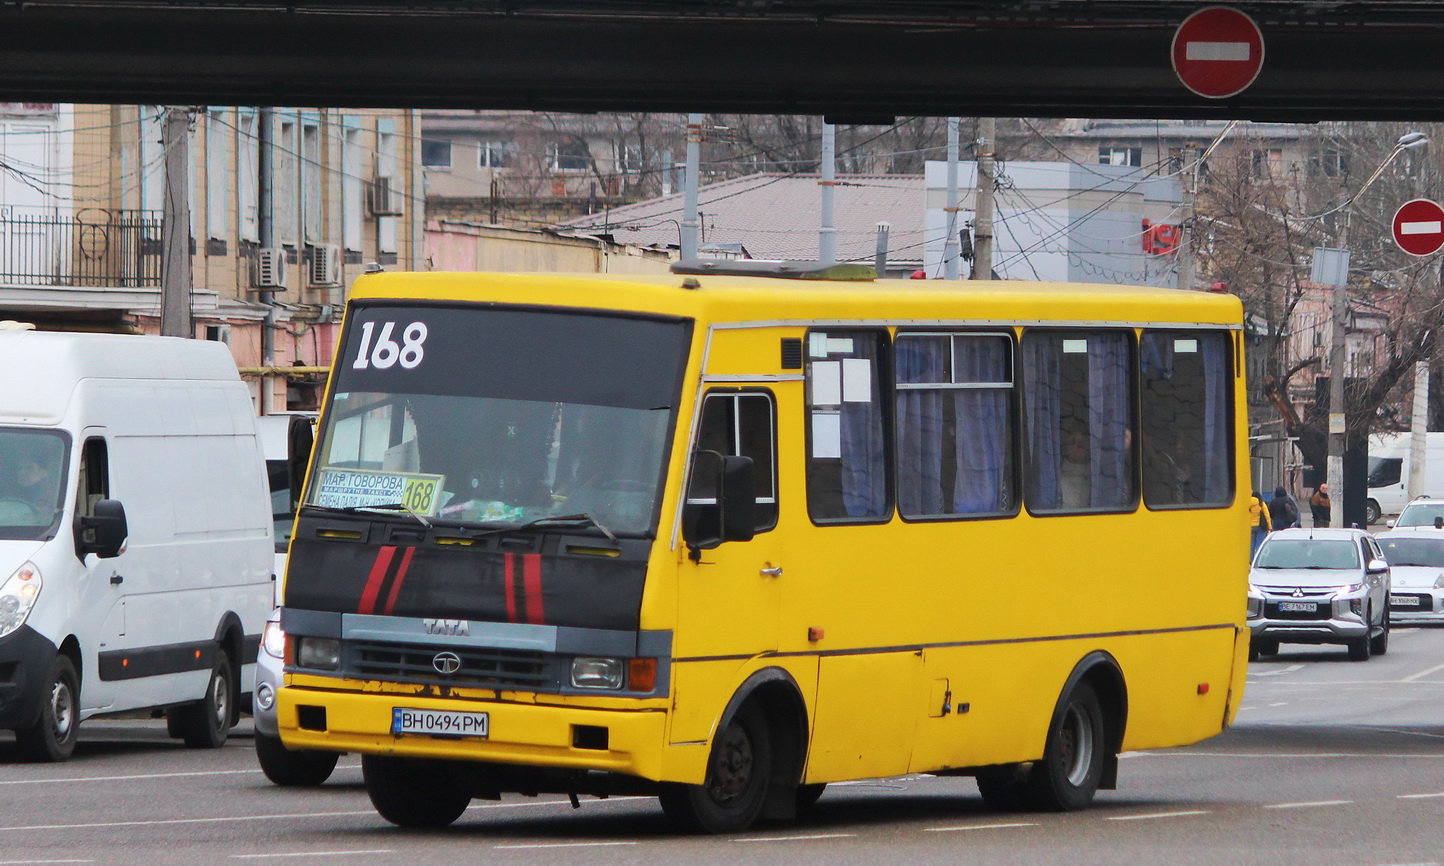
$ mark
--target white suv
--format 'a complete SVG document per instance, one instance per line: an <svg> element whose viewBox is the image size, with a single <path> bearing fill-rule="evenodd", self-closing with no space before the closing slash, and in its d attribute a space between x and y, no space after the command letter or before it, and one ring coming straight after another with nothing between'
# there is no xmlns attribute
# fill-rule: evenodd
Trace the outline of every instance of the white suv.
<svg viewBox="0 0 1444 866"><path fill-rule="evenodd" d="M1286 529L1269 534L1255 556L1249 578L1248 623L1252 634L1250 660L1277 653L1281 643L1322 644L1345 644L1352 660L1362 661L1387 652L1390 626L1389 596L1391 588L1390 567L1377 543L1366 531L1355 529Z"/></svg>

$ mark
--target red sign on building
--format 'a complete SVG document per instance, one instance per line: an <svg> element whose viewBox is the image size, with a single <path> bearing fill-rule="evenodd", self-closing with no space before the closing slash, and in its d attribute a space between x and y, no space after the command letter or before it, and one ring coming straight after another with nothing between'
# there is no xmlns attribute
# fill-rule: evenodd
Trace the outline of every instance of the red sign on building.
<svg viewBox="0 0 1444 866"><path fill-rule="evenodd" d="M1216 6L1197 11L1184 20L1176 30L1172 45L1172 65L1181 82L1194 93L1209 98L1226 98L1238 94L1252 84L1261 69L1264 56L1264 47L1261 32L1250 16L1231 8Z"/></svg>

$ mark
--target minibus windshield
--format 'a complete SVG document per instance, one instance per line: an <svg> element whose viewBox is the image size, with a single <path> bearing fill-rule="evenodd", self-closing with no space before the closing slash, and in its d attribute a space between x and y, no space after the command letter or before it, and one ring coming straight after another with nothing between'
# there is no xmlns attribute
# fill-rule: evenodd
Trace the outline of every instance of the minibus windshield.
<svg viewBox="0 0 1444 866"><path fill-rule="evenodd" d="M391 519L507 525L583 515L609 533L647 534L654 524L689 332L686 322L522 309L374 306L353 308L307 496L308 506L392 514ZM555 522L575 529L591 524L581 519Z"/></svg>
<svg viewBox="0 0 1444 866"><path fill-rule="evenodd" d="M68 453L68 438L61 432L0 427L0 539L40 540L50 537L63 507L64 480Z"/></svg>

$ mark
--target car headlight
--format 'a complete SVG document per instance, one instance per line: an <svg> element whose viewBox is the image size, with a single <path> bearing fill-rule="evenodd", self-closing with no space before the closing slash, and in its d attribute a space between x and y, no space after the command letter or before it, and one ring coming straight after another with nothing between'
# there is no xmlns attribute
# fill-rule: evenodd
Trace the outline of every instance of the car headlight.
<svg viewBox="0 0 1444 866"><path fill-rule="evenodd" d="M1433 585L1433 588L1438 589L1444 588L1444 572L1441 572L1439 576L1436 579Z"/></svg>
<svg viewBox="0 0 1444 866"><path fill-rule="evenodd" d="M261 649L268 655L277 659L283 659L285 636L278 621L268 620L265 624L261 641Z"/></svg>
<svg viewBox="0 0 1444 866"><path fill-rule="evenodd" d="M37 567L31 562L26 562L17 569L0 588L0 638L11 634L25 622L43 585L41 574Z"/></svg>
<svg viewBox="0 0 1444 866"><path fill-rule="evenodd" d="M621 660L612 658L578 657L573 660L571 674L571 685L579 688L620 689L623 683L624 666Z"/></svg>
<svg viewBox="0 0 1444 866"><path fill-rule="evenodd" d="M1347 594L1361 591L1365 585L1364 583L1358 583L1339 587L1336 591L1339 594Z"/></svg>
<svg viewBox="0 0 1444 866"><path fill-rule="evenodd" d="M298 639L299 646L296 651L296 664L300 667L327 670L335 670L339 669L340 641L331 638L303 637Z"/></svg>

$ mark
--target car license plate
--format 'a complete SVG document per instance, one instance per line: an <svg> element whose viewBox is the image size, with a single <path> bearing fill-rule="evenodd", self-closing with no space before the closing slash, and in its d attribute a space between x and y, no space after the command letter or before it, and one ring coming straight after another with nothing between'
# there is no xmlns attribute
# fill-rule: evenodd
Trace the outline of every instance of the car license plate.
<svg viewBox="0 0 1444 866"><path fill-rule="evenodd" d="M1314 602L1305 602L1283 601L1278 603L1280 611L1291 612L1317 612L1317 604Z"/></svg>
<svg viewBox="0 0 1444 866"><path fill-rule="evenodd" d="M1417 607L1421 605L1421 600L1418 596L1397 595L1389 595L1389 605L1395 607Z"/></svg>
<svg viewBox="0 0 1444 866"><path fill-rule="evenodd" d="M446 737L487 737L489 733L489 714L476 712L452 712L398 707L393 709L392 734L417 734Z"/></svg>

